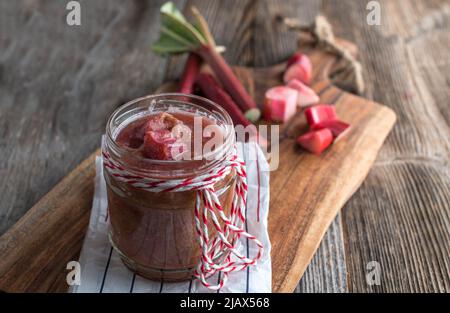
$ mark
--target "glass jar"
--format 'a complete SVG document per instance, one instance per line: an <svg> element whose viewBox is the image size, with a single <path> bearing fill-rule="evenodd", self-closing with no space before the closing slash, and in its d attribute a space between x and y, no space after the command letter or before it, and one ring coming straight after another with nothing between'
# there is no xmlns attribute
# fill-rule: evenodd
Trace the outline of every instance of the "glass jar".
<svg viewBox="0 0 450 313"><path fill-rule="evenodd" d="M170 180L175 179L192 178L205 173L222 163L234 150L235 134L231 119L227 112L216 104L204 98L181 94L160 94L137 99L126 104L117 109L108 120L105 139L103 148L113 160L134 175L156 179ZM194 220L195 191L171 192L156 192L135 188L130 184L119 180L104 167L104 173L107 189L110 230L109 236L114 249L118 252L126 266L139 275L153 280L178 281L190 279L201 255ZM161 112L193 114L211 120L220 128L223 138L223 143L212 151L201 155L194 160L153 160L134 154L134 149L118 144L117 137L121 130L132 122L147 115L157 114ZM228 214L234 194L235 174L234 169L225 178L214 185L225 213ZM210 234L215 235L215 227L209 227Z"/></svg>

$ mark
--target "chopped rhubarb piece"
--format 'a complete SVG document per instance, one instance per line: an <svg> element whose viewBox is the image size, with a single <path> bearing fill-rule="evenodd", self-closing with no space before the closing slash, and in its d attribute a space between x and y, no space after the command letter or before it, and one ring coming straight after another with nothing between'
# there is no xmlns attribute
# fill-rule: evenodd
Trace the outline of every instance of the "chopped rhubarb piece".
<svg viewBox="0 0 450 313"><path fill-rule="evenodd" d="M350 125L344 122L340 121L336 113L334 106L330 105L318 105L316 106L310 107L305 110L306 119L309 125L312 130L320 130L326 128L330 130L335 138L342 134Z"/></svg>
<svg viewBox="0 0 450 313"><path fill-rule="evenodd" d="M170 145L170 150L171 158L174 160L179 160L183 159L184 156L188 156L190 155L190 151L188 147L188 143L178 140L176 142Z"/></svg>
<svg viewBox="0 0 450 313"><path fill-rule="evenodd" d="M286 65L286 69L287 69L292 65L298 62L301 58L302 54L297 52L298 53L293 54L292 56L288 58Z"/></svg>
<svg viewBox="0 0 450 313"><path fill-rule="evenodd" d="M285 83L287 83L293 79L297 79L308 85L310 84L312 76L312 65L309 57L305 55L300 53L296 53L288 60L287 64L287 68L284 74L283 78Z"/></svg>
<svg viewBox="0 0 450 313"><path fill-rule="evenodd" d="M282 86L277 86L270 89L266 91L265 97L264 108L264 119L277 122L285 122L290 118L296 113L297 101L297 91L288 87Z"/></svg>
<svg viewBox="0 0 450 313"><path fill-rule="evenodd" d="M146 126L146 131L150 131L150 130L154 131L167 130L174 128L173 127L181 122L172 115L164 112L155 115L150 118L149 119Z"/></svg>
<svg viewBox="0 0 450 313"><path fill-rule="evenodd" d="M292 56L288 58L286 66L286 69L292 65L296 63L307 62L311 63L308 56L299 52L297 52L292 55Z"/></svg>
<svg viewBox="0 0 450 313"><path fill-rule="evenodd" d="M325 128L320 130L311 131L297 138L297 141L299 145L308 151L313 153L317 155L321 154L328 146L330 146L333 141L333 134L329 129Z"/></svg>
<svg viewBox="0 0 450 313"><path fill-rule="evenodd" d="M311 129L316 130L318 130L326 128L330 130L335 138L342 134L345 130L349 128L350 125L346 123L339 120L332 120L328 121L325 121L315 124L311 127Z"/></svg>
<svg viewBox="0 0 450 313"><path fill-rule="evenodd" d="M192 132L190 127L181 123L174 126L171 131L173 136L178 140L181 139L182 141L191 142L191 138Z"/></svg>
<svg viewBox="0 0 450 313"><path fill-rule="evenodd" d="M305 110L305 115L308 123L311 128L314 128L316 125L326 121L331 121L338 120L337 114L336 113L335 108L333 105L329 105L321 104L323 105L318 105L310 107Z"/></svg>
<svg viewBox="0 0 450 313"><path fill-rule="evenodd" d="M171 151L173 145L176 141L176 139L169 130L157 130L155 131L149 131L145 134L144 139L144 143L142 149L144 156L151 159L164 160L169 160L173 159Z"/></svg>
<svg viewBox="0 0 450 313"><path fill-rule="evenodd" d="M294 89L298 92L297 103L298 106L302 107L306 107L315 104L319 102L319 98L317 94L309 87L304 84L299 80L297 79L292 79L287 85L287 87Z"/></svg>
<svg viewBox="0 0 450 313"><path fill-rule="evenodd" d="M184 153L188 151L188 145L191 140L191 129L174 116L168 113L163 112L150 117L149 118L145 126L146 133L143 140L142 151L145 157L160 160L167 160L178 159L182 157Z"/></svg>

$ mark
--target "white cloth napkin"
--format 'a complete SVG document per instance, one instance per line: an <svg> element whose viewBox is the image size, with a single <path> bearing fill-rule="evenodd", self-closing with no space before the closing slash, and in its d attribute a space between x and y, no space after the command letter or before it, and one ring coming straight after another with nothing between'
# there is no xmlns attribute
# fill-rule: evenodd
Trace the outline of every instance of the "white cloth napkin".
<svg viewBox="0 0 450 313"><path fill-rule="evenodd" d="M80 285L71 287L69 292L80 293L110 293L114 292L133 293L161 293L176 292L180 293L209 292L271 292L271 271L270 244L267 227L267 223L269 203L269 167L262 152L256 144L247 144L238 143L238 155L245 160L247 169L248 191L248 199L246 227L248 232L256 236L264 244L264 252L257 265L249 267L243 271L231 273L225 286L220 291L212 291L206 288L196 279L189 281L177 283L158 282L145 279L135 274L125 267L116 251L114 251L108 239L108 229L106 187L102 169L102 161L99 156L96 160L96 175L95 190L89 226L79 260L81 271ZM247 242L246 238L242 238L240 247L245 255L253 257L257 253L257 248ZM218 283L218 274L208 279L212 283Z"/></svg>

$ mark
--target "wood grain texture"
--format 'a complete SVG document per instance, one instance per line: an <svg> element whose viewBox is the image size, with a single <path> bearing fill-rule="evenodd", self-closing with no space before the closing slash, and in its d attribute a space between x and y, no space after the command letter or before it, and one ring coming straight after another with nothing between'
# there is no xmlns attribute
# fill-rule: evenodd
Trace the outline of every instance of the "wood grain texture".
<svg viewBox="0 0 450 313"><path fill-rule="evenodd" d="M340 209L361 184L374 161L378 151L394 123L395 115L391 110L372 102L352 95L331 86L329 81L320 79L329 76L328 72L332 67L335 57L325 52L306 46L301 51L308 54L313 63L313 81L320 81L313 87L321 97L321 102L335 104L339 116L353 126L347 135L339 139L335 146L319 158L297 150L295 140L306 128L305 118L301 112L281 127L280 136L280 155L279 166L271 175L271 195L269 221L269 234L272 246L273 292L292 292L306 269L328 227ZM265 89L281 84L281 78L286 65L282 63L266 68L254 68L238 67L234 70L257 103L262 103ZM330 291L346 290L342 269L343 246L339 245L335 252L338 278L332 278L332 284L326 284ZM175 83L166 83L160 92L174 91ZM342 244L340 228L338 223L334 243Z"/></svg>
<svg viewBox="0 0 450 313"><path fill-rule="evenodd" d="M4 232L59 181L97 148L106 123L105 118L119 105L130 99L147 94L162 82L166 60L149 53L149 44L157 38L158 32L149 30L159 28L159 7L162 1L81 1L82 11L82 26L70 27L65 22L65 4L53 1L30 1L0 2L0 84L0 131L1 137L0 142L0 196L1 210L0 233Z"/></svg>
<svg viewBox="0 0 450 313"><path fill-rule="evenodd" d="M340 212L331 224L323 238L321 243L309 265L294 292L303 293L313 293L317 292L334 293L341 293L347 291L347 272L345 260L345 253L344 244L342 240L342 233L341 213Z"/></svg>
<svg viewBox="0 0 450 313"><path fill-rule="evenodd" d="M281 15L298 18L303 24L309 24L313 22L315 16L321 12L322 1L312 0L301 1L301 6L298 1L285 0L281 1L259 1L257 11L253 25L253 38L254 46L252 47L253 59L251 64L258 67L271 65L281 59L285 59L297 49L297 35L293 32L289 32L279 25L275 23L274 16ZM336 237L331 230L324 235L323 241L314 258L306 270L301 282L295 292L343 292L347 290L347 285L345 277L345 270L344 245L340 220L340 215L338 215L333 222L330 228L335 230ZM327 252L331 248L336 254L330 259L331 255ZM318 260L324 260L324 262L318 262Z"/></svg>
<svg viewBox="0 0 450 313"><path fill-rule="evenodd" d="M1 238L0 243L0 289L5 291L18 292L67 291L65 280L66 266L69 261L78 259L78 255L81 249L85 233L88 226L93 195L93 183L95 175L94 154L84 161L73 171L59 183L30 210Z"/></svg>
<svg viewBox="0 0 450 313"><path fill-rule="evenodd" d="M324 12L337 27L339 35L345 34L347 39L358 42L360 56L365 72L368 89L367 96L388 105L397 113L398 119L396 126L380 152L378 160L364 184L343 210L343 219L349 292L448 292L450 284L449 195L449 143L450 133L448 109L450 105L448 98L450 75L450 60L447 55L450 42L450 7L448 1L434 1L380 1L382 9L382 26L370 26L363 22L365 18L364 2L344 1L334 2L324 1ZM370 286L365 282L366 266L371 261L380 262L382 278L380 286ZM346 23L341 22L341 16L346 16Z"/></svg>
<svg viewBox="0 0 450 313"><path fill-rule="evenodd" d="M321 93L321 100L328 103L335 103L339 116L353 125L353 129L336 143L334 147L320 157L320 162L314 157L308 154L299 153L293 149L296 135L295 131L291 130L295 135L287 138L280 144L282 153L279 168L271 174L271 195L269 223L269 230L272 243L274 278L274 290L287 291L292 291L306 268L320 242L314 239L322 237L339 210L360 185L368 172L385 137L394 123L395 116L390 110L330 87ZM289 242L282 238L290 238ZM277 259L277 255L284 256ZM316 89L321 90L321 86Z"/></svg>
<svg viewBox="0 0 450 313"><path fill-rule="evenodd" d="M276 26L271 16L279 13L298 18L305 23L310 23L316 13L321 12L331 21L337 34L358 44L368 90L365 96L388 105L397 113L398 123L389 137L365 183L348 203L333 225L341 228L344 238L326 237L306 273L298 291L317 291L348 290L358 292L391 291L450 291L448 270L449 258L448 222L449 148L449 97L450 65L448 56L450 18L448 1L442 0L380 0L382 11L382 26L368 26L365 22L366 14L365 1L342 0L280 1L254 1L229 0L225 1L176 1L179 8L194 4L204 12L219 43L227 46L226 58L232 63L242 65L268 66L290 55L296 49L296 35ZM82 1L83 25L78 28L68 27L64 22L66 12L63 3L56 1L0 1L0 235L13 225L29 208L98 146L106 118L115 107L127 100L146 94L167 78L177 77L183 63L183 57L168 61L149 53L148 46L157 36L159 19L158 8L163 1L128 1L108 0ZM367 285L365 279L367 261L382 262L383 277L382 284L374 288ZM344 249L346 258L331 259L325 254L332 242ZM345 281L331 278L340 276L338 270L347 268L347 282L338 288L323 283ZM397 192L403 195L401 203L397 199Z"/></svg>
<svg viewBox="0 0 450 313"><path fill-rule="evenodd" d="M320 80L314 87L321 97L322 102L335 104L337 112L342 119L353 126L329 149L319 157L310 154L300 150L295 143L295 138L305 130L306 125L303 113L299 111L297 115L281 127L280 160L278 168L271 174L271 195L269 221L269 231L272 247L273 292L292 292L306 269L328 227L342 206L357 189L367 174L382 143L392 127L395 120L395 114L387 108L344 92L330 85L328 80ZM75 236L80 243L86 229L77 226L81 215L86 222L92 196L93 182L92 170L95 153L41 201L19 222L17 227L9 231L2 237L5 247L0 251L4 258L5 265L0 264L0 287L7 291L35 291L32 281L38 285L42 278L38 276L41 271L49 272L45 279L62 288L66 281L54 282L62 277L59 265L54 259L45 259L35 258L36 266L32 266L27 276L20 275L24 258L18 258L19 253L12 253L11 248L14 244L20 247L13 250L25 255L35 255L35 251L29 248L39 249L41 255L45 256L55 251L51 240L53 225L58 225L58 229L72 229L71 237L59 235L60 246L69 246ZM235 72L250 92L251 96L260 103L265 90L280 83L286 64L282 63L271 67L255 69L243 67L235 68ZM309 54L315 69L313 77L325 77L335 56L319 50L305 47L304 52ZM75 248L64 253L58 252L60 263L65 264L78 252ZM158 92L167 92L175 84L167 83ZM76 216L77 220L71 219L74 208L80 208L82 212ZM72 189L71 197L64 197L60 190ZM44 284L36 290L43 291L50 291L48 284ZM39 217L44 211L49 216L45 219ZM16 233L28 234L18 239ZM39 219L40 223L28 222ZM44 230L42 224L49 224ZM82 172L87 167L90 171Z"/></svg>
<svg viewBox="0 0 450 313"><path fill-rule="evenodd" d="M298 1L285 0L281 1L228 1L228 4L222 1L188 1L184 7L184 14L189 15L190 4L198 7L210 25L217 41L228 48L224 55L227 60L232 64L261 67L271 65L285 59L297 49L297 34L285 30L275 23L274 17L279 14L298 17L302 22L309 24L320 11L321 1L312 0L302 1L300 6ZM338 292L347 291L345 276L345 257L338 251L333 259L323 263L312 262L308 267L302 281L309 286L307 291ZM333 250L344 251L343 236L333 236L331 232L327 232L324 237L322 247L317 252L315 258L326 260L331 256L326 253L332 243ZM170 58L165 80L171 80L179 77L184 65L186 56ZM220 18L224 11L239 23L229 23L224 27ZM330 227L335 228L337 234L342 234L342 227L339 214ZM298 291L306 291L301 285Z"/></svg>

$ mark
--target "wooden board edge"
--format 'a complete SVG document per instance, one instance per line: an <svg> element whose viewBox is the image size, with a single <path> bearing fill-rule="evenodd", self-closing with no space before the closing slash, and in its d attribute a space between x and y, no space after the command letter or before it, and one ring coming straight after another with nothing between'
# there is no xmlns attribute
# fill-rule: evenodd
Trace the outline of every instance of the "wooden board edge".
<svg viewBox="0 0 450 313"><path fill-rule="evenodd" d="M273 285L273 293L292 293L295 289L310 263L314 255L321 243L321 241L311 240L307 240L307 238L323 238L331 223L345 204L351 197L347 199L343 199L342 203L337 204L333 210L326 215L320 214L321 218L311 219L313 221L309 226L302 239L302 243L298 247L293 264L284 278L278 285ZM377 151L368 168L355 185L354 191L351 194L353 195L361 185L369 173L375 161L379 151L395 124L397 117L394 111L389 107L373 102L372 103L380 107L379 114L383 115L386 126L384 136L380 136L375 150ZM304 250L314 251L308 255L304 254Z"/></svg>
<svg viewBox="0 0 450 313"><path fill-rule="evenodd" d="M34 226L32 222L42 218L48 214L57 214L56 211L64 209L58 204L62 203L58 199L54 201L55 197L62 195L67 191L67 184L76 180L77 176L89 175L92 176L92 185L87 188L93 190L94 186L95 168L95 158L100 152L100 148L88 157L59 182L33 206L10 228L0 237L0 255L3 255L0 259L0 291L5 292L25 292L30 290L25 286L20 285L11 287L10 281L15 279L8 276L8 272L16 261L21 258L26 256L22 255L20 247L17 247L17 242L25 242L27 247L31 246L41 239L36 237L34 233L25 231L30 229ZM82 193L81 189L72 188L71 191ZM90 206L84 212L90 216ZM88 216L86 219L86 227L89 220ZM86 201L92 202L92 198ZM38 287L35 291L41 291ZM84 236L83 232L83 238L80 239L82 243ZM71 195L76 196L76 194Z"/></svg>

